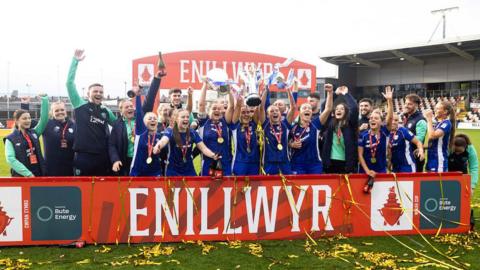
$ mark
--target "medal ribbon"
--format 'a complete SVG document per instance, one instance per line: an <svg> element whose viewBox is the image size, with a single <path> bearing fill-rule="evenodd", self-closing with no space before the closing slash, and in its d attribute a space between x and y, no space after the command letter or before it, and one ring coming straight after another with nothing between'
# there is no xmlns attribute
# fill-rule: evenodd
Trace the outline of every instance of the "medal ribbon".
<svg viewBox="0 0 480 270"><path fill-rule="evenodd" d="M245 131L245 135L247 146L248 149L250 146L251 141L251 137L252 135L250 130L250 126L247 126Z"/></svg>
<svg viewBox="0 0 480 270"><path fill-rule="evenodd" d="M185 139L186 141L184 145L183 144L181 148L182 156L183 160L186 160L187 150L188 152L189 139L188 141L187 136ZM187 132L189 132L188 129Z"/></svg>
<svg viewBox="0 0 480 270"><path fill-rule="evenodd" d="M274 125L270 125L270 128L276 139L278 144L281 144L282 127L282 126L283 125L279 124L279 129L278 134L275 130L273 126Z"/></svg>
<svg viewBox="0 0 480 270"><path fill-rule="evenodd" d="M300 127L300 125L295 126L295 130L294 130L293 134L295 141L297 141L301 140L301 139L303 135L309 127L310 123L303 129L304 130L300 133L301 134L297 136L295 135L295 131L297 127L297 126Z"/></svg>
<svg viewBox="0 0 480 270"><path fill-rule="evenodd" d="M377 138L376 134L372 136L372 132L370 131L369 130L369 134L370 148L371 158L375 158L376 156L377 148L380 142L380 140L381 139ZM374 136L376 140L375 145L372 140Z"/></svg>
<svg viewBox="0 0 480 270"><path fill-rule="evenodd" d="M219 139L220 138L222 137L222 129L218 123L216 124L214 124L215 129Z"/></svg>
<svg viewBox="0 0 480 270"><path fill-rule="evenodd" d="M131 129L130 137L131 136L133 138L135 138L135 122L134 122L132 127L131 121L132 122L129 118L128 123L128 124Z"/></svg>
<svg viewBox="0 0 480 270"><path fill-rule="evenodd" d="M343 135L340 127L337 127L336 135L338 144L342 143L341 142L341 139L340 139L342 136Z"/></svg>
<svg viewBox="0 0 480 270"><path fill-rule="evenodd" d="M397 134L398 130L394 131L396 132L392 132L390 133L389 146L391 149L393 146L394 138Z"/></svg>
<svg viewBox="0 0 480 270"><path fill-rule="evenodd" d="M148 149L148 156L150 159L152 154L153 148L153 143L155 142L156 134L155 132L152 137L148 134L147 133L148 139L147 145ZM151 140L149 139L152 138Z"/></svg>

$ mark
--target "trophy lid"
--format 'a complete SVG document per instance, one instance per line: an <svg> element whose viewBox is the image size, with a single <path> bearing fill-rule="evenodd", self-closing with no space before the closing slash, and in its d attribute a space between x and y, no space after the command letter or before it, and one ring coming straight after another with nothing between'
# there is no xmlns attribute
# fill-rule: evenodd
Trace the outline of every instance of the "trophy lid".
<svg viewBox="0 0 480 270"><path fill-rule="evenodd" d="M215 68L208 71L206 77L207 75L208 80L216 86L223 86L228 84L228 76L225 70L224 70L220 68Z"/></svg>

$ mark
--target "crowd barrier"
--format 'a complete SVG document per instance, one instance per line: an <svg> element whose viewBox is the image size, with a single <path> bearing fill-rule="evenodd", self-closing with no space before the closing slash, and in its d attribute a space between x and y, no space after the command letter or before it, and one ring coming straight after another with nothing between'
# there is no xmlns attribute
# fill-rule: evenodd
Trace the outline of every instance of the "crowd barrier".
<svg viewBox="0 0 480 270"><path fill-rule="evenodd" d="M418 174L378 174L370 194L365 194L363 189L368 177L364 175L315 175L281 176L227 177L220 181L204 177L167 178L163 177L98 177L0 178L0 246L69 244L74 241L84 241L91 243L178 242L184 240L222 241L231 240L250 240L316 238L340 233L350 237L371 236L452 233L468 232L469 226L470 202L470 176L457 173L422 173Z"/></svg>

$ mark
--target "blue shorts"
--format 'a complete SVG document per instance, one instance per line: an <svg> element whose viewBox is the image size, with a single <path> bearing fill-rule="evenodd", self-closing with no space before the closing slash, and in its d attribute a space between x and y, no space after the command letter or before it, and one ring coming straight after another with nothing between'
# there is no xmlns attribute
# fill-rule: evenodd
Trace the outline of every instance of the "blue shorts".
<svg viewBox="0 0 480 270"><path fill-rule="evenodd" d="M183 170L176 170L176 169L172 167L167 165L166 176L197 176L197 175L193 167L187 167L181 169Z"/></svg>
<svg viewBox="0 0 480 270"><path fill-rule="evenodd" d="M280 173L280 172L285 175L291 175L292 173L290 165L288 162L266 162L264 166L265 173L268 175L275 175Z"/></svg>
<svg viewBox="0 0 480 270"><path fill-rule="evenodd" d="M321 162L319 163L310 163L312 164L299 163L291 164L291 169L293 174L319 174L323 173L323 167Z"/></svg>
<svg viewBox="0 0 480 270"><path fill-rule="evenodd" d="M257 163L249 163L239 162L235 162L233 168L233 175L241 176L248 175L259 175L259 164Z"/></svg>
<svg viewBox="0 0 480 270"><path fill-rule="evenodd" d="M411 167L413 166L407 165L402 165L400 166L395 166L392 168L393 172L398 173L406 173L417 172L413 170L415 169Z"/></svg>
<svg viewBox="0 0 480 270"><path fill-rule="evenodd" d="M438 160L432 159L431 161L430 158L427 162L426 169L427 172L447 172L448 170L448 159L445 160L447 161L442 164L439 164Z"/></svg>
<svg viewBox="0 0 480 270"><path fill-rule="evenodd" d="M211 163L211 159L203 159L202 162L202 168L201 175L204 176L208 176L209 174L209 168ZM222 162L223 176L230 176L231 174L231 162L225 162L223 159Z"/></svg>

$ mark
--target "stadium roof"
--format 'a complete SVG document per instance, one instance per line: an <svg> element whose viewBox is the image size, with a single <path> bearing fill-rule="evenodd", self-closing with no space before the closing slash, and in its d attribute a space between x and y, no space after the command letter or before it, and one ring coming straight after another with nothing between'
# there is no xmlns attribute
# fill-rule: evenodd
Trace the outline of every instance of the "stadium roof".
<svg viewBox="0 0 480 270"><path fill-rule="evenodd" d="M319 56L319 58L329 63L337 65L347 65L353 67L362 67L381 68L382 64L390 62L406 61L418 65L424 65L426 58L456 56L471 61L480 58L480 34L473 36L469 36L453 38L434 42L419 44L411 44L394 48L386 48L373 50L369 50L362 52L351 52L343 53L327 56Z"/></svg>

